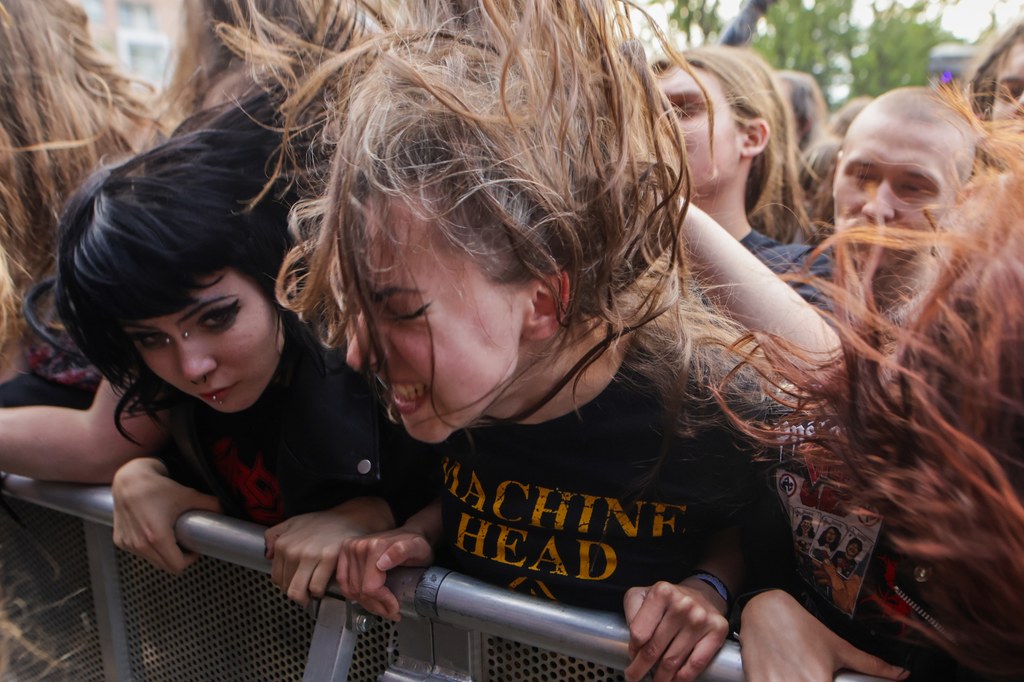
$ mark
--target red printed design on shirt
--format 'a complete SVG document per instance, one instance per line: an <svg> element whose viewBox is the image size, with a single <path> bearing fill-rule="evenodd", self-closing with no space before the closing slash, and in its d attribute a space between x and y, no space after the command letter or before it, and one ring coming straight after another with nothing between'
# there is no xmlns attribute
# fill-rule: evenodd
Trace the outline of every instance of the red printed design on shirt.
<svg viewBox="0 0 1024 682"><path fill-rule="evenodd" d="M283 509L278 479L266 468L263 451L258 451L250 466L241 460L236 442L228 436L215 441L212 450L214 467L228 487L238 496L251 520L264 525L275 525L283 520Z"/></svg>

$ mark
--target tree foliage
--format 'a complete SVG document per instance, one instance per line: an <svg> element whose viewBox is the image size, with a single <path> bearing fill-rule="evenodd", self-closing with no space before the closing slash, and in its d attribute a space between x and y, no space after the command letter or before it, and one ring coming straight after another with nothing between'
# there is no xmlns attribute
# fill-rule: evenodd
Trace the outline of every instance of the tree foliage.
<svg viewBox="0 0 1024 682"><path fill-rule="evenodd" d="M851 20L854 0L779 0L767 13L759 35L755 37L753 45L775 68L803 71L813 75L827 96L832 86L847 83L851 56L861 39L861 31Z"/></svg>
<svg viewBox="0 0 1024 682"><path fill-rule="evenodd" d="M673 32L682 37L683 43L688 46L699 45L714 39L720 34L723 27L723 22L720 16L720 0L676 0L667 4L669 24Z"/></svg>
<svg viewBox="0 0 1024 682"><path fill-rule="evenodd" d="M953 42L954 36L941 28L939 17L928 18L926 14L927 6L925 2L920 1L910 6L895 3L881 8L876 1L872 6L873 20L863 31L862 45L851 59L851 96L865 95L876 96L897 87L912 85L925 85L928 81L928 61L930 49L943 42Z"/></svg>
<svg viewBox="0 0 1024 682"><path fill-rule="evenodd" d="M813 74L833 107L838 92L851 96L880 94L895 87L927 84L929 51L938 44L956 40L940 26L941 9L953 0L873 0L871 7L872 21L863 27L854 22L854 0L777 0L768 11L752 46L776 68L804 71ZM682 36L685 44L692 45L717 38L726 22L733 17L720 17L720 0L658 0L668 11L670 28Z"/></svg>

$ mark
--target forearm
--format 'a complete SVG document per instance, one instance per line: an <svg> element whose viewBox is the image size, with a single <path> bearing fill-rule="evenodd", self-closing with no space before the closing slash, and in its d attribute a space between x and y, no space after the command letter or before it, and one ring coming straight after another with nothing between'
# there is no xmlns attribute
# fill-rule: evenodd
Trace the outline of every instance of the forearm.
<svg viewBox="0 0 1024 682"><path fill-rule="evenodd" d="M114 422L115 395L105 382L101 386L91 409L83 410L46 406L32 406L0 409L0 470L19 475L40 479L107 484L121 465L136 457L154 454L168 437L162 427L148 416L137 416L124 420L125 429L139 442L134 443L119 433Z"/></svg>
<svg viewBox="0 0 1024 682"><path fill-rule="evenodd" d="M418 512L412 515L402 527L403 530L423 536L432 547L440 541L443 534L443 529L441 511L441 500L438 498Z"/></svg>
<svg viewBox="0 0 1024 682"><path fill-rule="evenodd" d="M739 534L736 529L728 529L719 533L713 540L708 550L695 567L694 572L708 573L721 581L730 596L734 598L742 586L744 575L743 555L740 547ZM693 575L683 580L681 584L699 591L714 605L721 607L721 614L726 615L730 605L710 583Z"/></svg>
<svg viewBox="0 0 1024 682"><path fill-rule="evenodd" d="M333 512L341 518L347 526L362 534L379 533L394 529L396 525L395 519L390 506L382 497L360 497L351 499L333 508Z"/></svg>
<svg viewBox="0 0 1024 682"><path fill-rule="evenodd" d="M838 343L836 335L820 314L705 213L691 204L684 225L683 234L692 267L698 279L706 285L705 295L732 317L752 331L761 331L775 334L813 353L829 354L836 350Z"/></svg>

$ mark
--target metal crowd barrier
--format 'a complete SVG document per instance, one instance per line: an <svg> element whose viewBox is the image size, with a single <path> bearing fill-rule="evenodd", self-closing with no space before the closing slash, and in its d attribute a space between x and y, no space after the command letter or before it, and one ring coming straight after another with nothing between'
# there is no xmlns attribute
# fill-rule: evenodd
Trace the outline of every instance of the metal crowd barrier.
<svg viewBox="0 0 1024 682"><path fill-rule="evenodd" d="M44 482L8 475L2 488L17 519L0 514L0 598L13 636L0 635L9 651L4 680L231 680L353 680L358 682L469 681L557 682L565 680L620 681L627 662L628 631L621 615L570 607L520 595L441 568L395 570L387 582L401 602L403 618L398 624L378 619L330 594L307 610L286 599L267 579L271 564L265 559L262 526L202 512L185 513L175 527L180 544L203 557L181 576L171 576L114 547L111 539L112 505L109 488ZM742 682L743 675L738 646L729 642L701 678L706 682ZM868 682L877 678L841 673L836 682Z"/></svg>

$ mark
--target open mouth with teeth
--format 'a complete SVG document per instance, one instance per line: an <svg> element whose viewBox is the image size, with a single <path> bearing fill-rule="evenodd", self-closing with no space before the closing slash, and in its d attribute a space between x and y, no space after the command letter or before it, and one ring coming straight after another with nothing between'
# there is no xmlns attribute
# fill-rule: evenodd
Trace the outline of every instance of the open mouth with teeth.
<svg viewBox="0 0 1024 682"><path fill-rule="evenodd" d="M422 383L414 384L394 384L389 387L391 398L393 403L400 413L407 414L416 410L421 404L427 394L428 386Z"/></svg>

